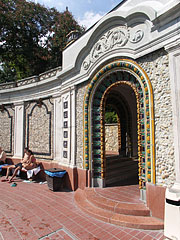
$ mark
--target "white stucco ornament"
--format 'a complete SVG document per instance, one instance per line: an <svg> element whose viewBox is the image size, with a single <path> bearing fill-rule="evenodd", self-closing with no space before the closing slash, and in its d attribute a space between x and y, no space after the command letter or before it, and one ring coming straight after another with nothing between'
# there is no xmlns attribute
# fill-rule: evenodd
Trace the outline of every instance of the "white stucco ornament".
<svg viewBox="0 0 180 240"><path fill-rule="evenodd" d="M96 42L91 51L88 57L88 60L86 60L83 62L83 66L86 71L89 68L90 64L96 61L100 56L109 51L115 48L117 48L124 47L128 42L133 43L137 43L142 40L142 39L144 35L144 31L140 29L136 29L136 31L135 32L130 30L132 29L125 26L119 26L112 29L107 32Z"/></svg>

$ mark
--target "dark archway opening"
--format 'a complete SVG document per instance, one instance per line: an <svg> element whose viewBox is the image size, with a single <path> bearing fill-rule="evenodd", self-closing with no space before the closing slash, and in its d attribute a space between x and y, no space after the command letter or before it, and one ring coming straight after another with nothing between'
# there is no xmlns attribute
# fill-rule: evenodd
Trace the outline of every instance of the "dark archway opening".
<svg viewBox="0 0 180 240"><path fill-rule="evenodd" d="M123 185L138 184L138 144L137 137L138 139L137 128L137 108L136 97L134 92L132 88L128 85L120 85L112 88L108 95L106 99L105 108L106 110L105 115L107 115L107 111L111 110L117 118L116 122L114 118L111 119L115 123L108 122L109 125L109 130L106 125L107 125L106 116L105 117L105 147L106 169L105 186L116 186ZM111 147L107 144L108 141L113 143ZM108 132L113 131L111 134ZM114 123L114 129L112 127Z"/></svg>

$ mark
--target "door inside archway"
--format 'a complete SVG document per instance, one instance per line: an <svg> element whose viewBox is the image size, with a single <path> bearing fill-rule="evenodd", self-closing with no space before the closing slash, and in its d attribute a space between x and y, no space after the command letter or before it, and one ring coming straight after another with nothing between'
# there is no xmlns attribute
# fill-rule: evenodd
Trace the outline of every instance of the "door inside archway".
<svg viewBox="0 0 180 240"><path fill-rule="evenodd" d="M127 185L130 184L138 184L138 147L137 124L137 105L135 93L129 85L118 85L111 88L106 97L105 106L105 122L104 120L105 128L105 159L106 165L105 186Z"/></svg>

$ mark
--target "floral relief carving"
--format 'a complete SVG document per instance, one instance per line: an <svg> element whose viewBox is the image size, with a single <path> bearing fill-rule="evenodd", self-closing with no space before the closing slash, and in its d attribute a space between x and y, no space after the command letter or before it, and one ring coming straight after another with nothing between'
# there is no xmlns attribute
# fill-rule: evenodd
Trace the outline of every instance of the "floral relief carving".
<svg viewBox="0 0 180 240"><path fill-rule="evenodd" d="M128 42L133 43L137 43L142 40L142 39L144 35L144 31L140 29L139 29L132 33L130 29L128 27L124 26L120 26L108 31L108 32L103 35L95 44L92 49L88 57L88 60L86 60L83 62L83 66L86 71L93 62L94 62L101 56L105 53L114 48L119 48L125 46Z"/></svg>

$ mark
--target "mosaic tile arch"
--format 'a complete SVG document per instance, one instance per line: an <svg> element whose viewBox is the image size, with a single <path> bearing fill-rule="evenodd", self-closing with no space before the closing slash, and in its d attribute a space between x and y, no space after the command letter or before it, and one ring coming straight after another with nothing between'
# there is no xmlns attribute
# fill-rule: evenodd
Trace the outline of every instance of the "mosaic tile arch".
<svg viewBox="0 0 180 240"><path fill-rule="evenodd" d="M93 170L93 177L103 179L105 178L106 168L105 156L104 133L104 100L108 91L110 91L111 87L116 85L127 84L132 88L135 94L137 103L137 120L138 150L139 172L139 182L140 188L145 188L146 182L155 183L155 150L154 127L154 116L153 93L151 82L143 69L134 61L127 59L121 59L105 65L100 71L99 70L89 83L84 99L84 168L88 170Z"/></svg>

